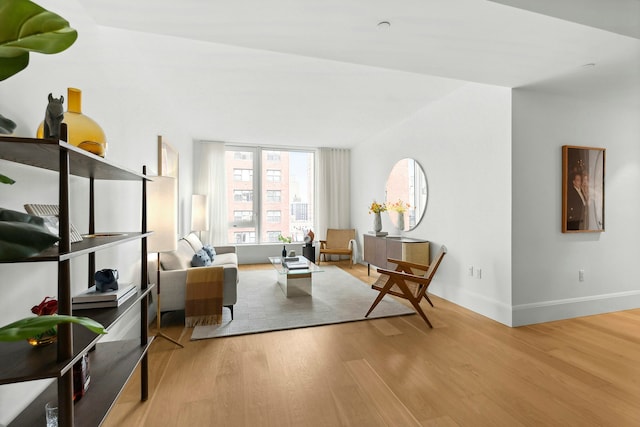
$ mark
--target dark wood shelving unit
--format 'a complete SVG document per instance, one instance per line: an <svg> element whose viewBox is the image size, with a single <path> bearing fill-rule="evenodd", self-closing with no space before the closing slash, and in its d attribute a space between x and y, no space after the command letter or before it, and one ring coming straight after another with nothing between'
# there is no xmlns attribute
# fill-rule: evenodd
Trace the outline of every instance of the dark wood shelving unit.
<svg viewBox="0 0 640 427"><path fill-rule="evenodd" d="M11 422L9 426L24 426L45 425L44 403L58 399L60 426L97 426L102 423L125 384L139 365L141 377L141 400L146 400L148 393L148 348L152 341L148 334L148 300L151 287L147 279L147 236L151 234L146 227L146 175L128 170L98 156L58 140L0 136L0 159L6 160L59 173L59 216L61 241L56 245L35 256L13 261L22 263L39 262L58 262L58 314L71 314L91 318L103 324L108 331L129 312L137 308L140 312L140 340L101 342L102 337L81 326L68 324L58 325L58 342L42 348L33 348L26 342L0 343L0 385L48 378L57 379ZM141 241L141 280L137 295L116 308L108 308L72 311L70 259L87 255L90 280L95 272L95 252L133 241ZM142 215L141 230L134 232L112 232L96 233L94 216L95 208L94 180L140 181L142 188ZM83 241L71 244L69 238L69 176L89 178L89 235ZM73 364L89 352L91 381L88 391L79 402L73 403Z"/></svg>

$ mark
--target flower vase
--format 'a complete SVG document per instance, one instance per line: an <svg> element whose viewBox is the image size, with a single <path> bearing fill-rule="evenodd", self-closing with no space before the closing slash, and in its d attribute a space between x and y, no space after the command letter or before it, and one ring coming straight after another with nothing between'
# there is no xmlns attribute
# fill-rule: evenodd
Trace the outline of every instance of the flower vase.
<svg viewBox="0 0 640 427"><path fill-rule="evenodd" d="M375 212L374 215L374 225L373 225L375 233L376 232L380 232L382 229L382 225L381 216L380 212Z"/></svg>
<svg viewBox="0 0 640 427"><path fill-rule="evenodd" d="M27 340L30 345L34 347L41 347L53 343L57 341L57 328L54 327L33 337L28 338Z"/></svg>
<svg viewBox="0 0 640 427"><path fill-rule="evenodd" d="M68 104L68 109L64 114L63 123L67 124L68 143L102 157L106 157L107 143L104 132L97 122L82 113L82 94L81 90L74 88L68 88L67 98ZM41 139L44 135L44 122L42 122L37 131L37 137Z"/></svg>
<svg viewBox="0 0 640 427"><path fill-rule="evenodd" d="M405 226L404 221L404 213L402 212L398 212L398 217L397 226L400 231L404 231Z"/></svg>

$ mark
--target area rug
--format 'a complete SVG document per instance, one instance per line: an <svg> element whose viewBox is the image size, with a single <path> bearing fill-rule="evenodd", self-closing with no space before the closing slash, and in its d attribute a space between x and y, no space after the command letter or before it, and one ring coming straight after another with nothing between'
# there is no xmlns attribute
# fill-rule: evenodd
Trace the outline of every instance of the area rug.
<svg viewBox="0 0 640 427"><path fill-rule="evenodd" d="M312 296L303 296L286 298L277 283L276 273L275 269L263 270L239 270L238 301L234 308L234 320L231 320L229 309L223 309L222 324L197 326L192 333L191 340L196 340L307 327L365 320L375 318L416 314L413 310L388 296L381 301L368 318L363 317L379 293L363 282L336 266L322 266L323 272L313 273Z"/></svg>

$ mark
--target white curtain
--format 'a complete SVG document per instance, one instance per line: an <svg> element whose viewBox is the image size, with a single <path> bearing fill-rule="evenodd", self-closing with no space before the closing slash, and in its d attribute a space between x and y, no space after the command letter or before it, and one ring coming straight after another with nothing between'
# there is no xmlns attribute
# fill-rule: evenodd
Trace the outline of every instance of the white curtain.
<svg viewBox="0 0 640 427"><path fill-rule="evenodd" d="M194 163L195 167L194 186L194 194L203 194L208 196L209 230L202 232L201 239L205 244L220 245L228 245L227 193L225 165L225 145L221 142L198 141L194 150Z"/></svg>
<svg viewBox="0 0 640 427"><path fill-rule="evenodd" d="M317 192L319 239L326 238L326 228L351 228L350 221L350 206L351 202L350 191L350 149L320 148L318 152L318 167Z"/></svg>

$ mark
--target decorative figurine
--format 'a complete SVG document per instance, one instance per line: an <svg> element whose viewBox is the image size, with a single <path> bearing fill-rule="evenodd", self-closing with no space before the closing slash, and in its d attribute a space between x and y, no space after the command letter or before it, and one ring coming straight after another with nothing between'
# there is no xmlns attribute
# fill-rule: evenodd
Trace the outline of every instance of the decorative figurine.
<svg viewBox="0 0 640 427"><path fill-rule="evenodd" d="M103 269L96 272L94 276L95 280L96 290L99 292L106 292L112 290L118 290L118 284L117 280L119 275L117 270L113 269Z"/></svg>
<svg viewBox="0 0 640 427"><path fill-rule="evenodd" d="M60 135L60 126L64 118L64 110L63 108L64 96L62 96L58 99L53 97L51 92L48 97L49 102L46 111L44 123L44 138L52 138L59 139Z"/></svg>

